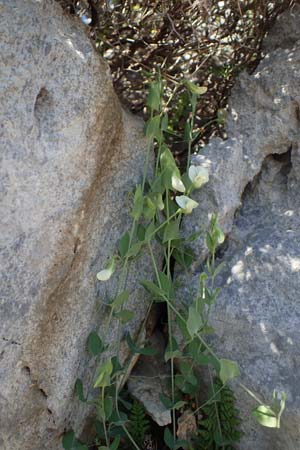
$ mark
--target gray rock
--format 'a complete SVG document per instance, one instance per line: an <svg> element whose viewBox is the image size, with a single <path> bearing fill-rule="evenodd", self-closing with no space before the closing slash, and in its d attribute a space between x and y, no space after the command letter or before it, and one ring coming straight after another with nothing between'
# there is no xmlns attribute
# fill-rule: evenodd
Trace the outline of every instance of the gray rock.
<svg viewBox="0 0 300 450"><path fill-rule="evenodd" d="M171 423L171 412L165 408L160 399L160 393L171 399L170 365L164 362L164 354L166 345L164 337L157 329L149 339L149 345L157 351L156 356L140 356L139 360L133 370L128 380L128 390L136 399L142 403L146 411L159 426L165 426Z"/></svg>
<svg viewBox="0 0 300 450"><path fill-rule="evenodd" d="M264 162L261 173L244 194L243 206L237 214L221 260L226 264L216 282L223 289L212 313L212 323L218 337L214 339L215 348L222 357L233 359L239 363L241 370L241 381L267 404L271 402L273 388L287 393L286 411L283 417L281 430L266 430L259 427L249 416L252 407L257 406L247 394L240 390L238 397L238 404L244 423L243 427L245 434L240 449L298 449L300 445L300 391L298 385L300 365L300 304L298 295L300 283L300 215L299 186L292 188L290 181L293 177L288 152L279 160L271 156Z"/></svg>
<svg viewBox="0 0 300 450"><path fill-rule="evenodd" d="M227 236L227 241L221 250L218 262L226 265L216 281L222 289L212 313L212 320L217 332L211 341L220 357L230 358L238 362L241 368L241 382L267 403L271 402L274 387L287 393L287 407L283 417L281 430L262 429L251 417L251 409L257 404L242 390L235 386L245 434L239 446L240 450L295 450L300 448L300 397L298 383L300 368L300 308L299 297L300 275L300 204L299 200L300 178L299 152L300 132L299 100L300 92L300 52L299 42L292 48L279 48L267 54L253 75L242 74L232 92L227 130L229 139L225 141L214 140L194 159L194 163L208 166L211 175L209 183L194 195L200 206L184 219L183 228L186 235L206 228L211 213L218 213L219 221ZM202 236L194 245L197 258L189 276L181 277L183 282L182 297L189 298L189 293L196 290L200 268L207 254Z"/></svg>
<svg viewBox="0 0 300 450"><path fill-rule="evenodd" d="M278 48L291 48L300 38L300 4L295 4L291 7L284 13L279 16L278 17L274 25L268 33L267 37L263 45L263 50L267 52L272 51Z"/></svg>
<svg viewBox="0 0 300 450"><path fill-rule="evenodd" d="M210 173L210 181L200 191L196 191L194 195L200 206L193 211L193 220L184 220L183 229L187 235L196 232L206 229L211 213L218 212L219 221L225 233L230 232L233 221L234 213L241 204L242 193L247 185L260 171L264 160L268 155L285 153L293 143L300 141L300 117L299 113L300 103L299 80L300 53L299 45L291 49L277 50L267 55L253 75L242 73L237 81L232 93L227 124L228 139L224 141L218 138L212 139L210 143L197 155L192 160L193 164L206 166ZM202 258L207 255L200 238L195 248L198 257Z"/></svg>
<svg viewBox="0 0 300 450"><path fill-rule="evenodd" d="M49 0L0 0L1 60L0 82L1 188L1 226L0 373L0 450L49 450L61 448L61 437L64 430L73 427L79 433L88 410L73 397L75 379L81 376L87 388L95 366L86 353L86 340L91 330L98 329L108 343L116 339L116 326L107 327L108 312L101 302L116 292L116 283L108 284L96 282L96 275L116 249L116 243L131 221L128 212L128 192L142 178L146 144L142 131L143 123L122 111L114 92L108 67L97 54L85 33L84 26L64 15L59 5ZM132 263L129 281L131 288L129 307L135 311L134 320L128 325L132 336L136 335L145 317L148 305L144 298L144 291L138 287L138 279L147 277L149 260L146 254L136 263ZM122 361L128 356L124 345L121 355Z"/></svg>

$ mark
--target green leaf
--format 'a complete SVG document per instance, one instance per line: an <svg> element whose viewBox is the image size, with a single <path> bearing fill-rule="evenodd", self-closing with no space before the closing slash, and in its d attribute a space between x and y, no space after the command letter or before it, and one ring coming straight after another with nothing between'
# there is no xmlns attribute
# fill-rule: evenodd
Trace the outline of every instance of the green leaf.
<svg viewBox="0 0 300 450"><path fill-rule="evenodd" d="M97 416L103 420L101 421L105 421L105 414L103 406L98 403L97 406Z"/></svg>
<svg viewBox="0 0 300 450"><path fill-rule="evenodd" d="M129 333L128 333L126 337L127 344L129 348L133 354L140 354L148 356L153 356L157 354L157 352L155 349L148 347L146 347L140 348L135 345Z"/></svg>
<svg viewBox="0 0 300 450"><path fill-rule="evenodd" d="M77 440L73 431L69 431L63 436L62 443L64 449L67 450L88 450L88 446L84 444Z"/></svg>
<svg viewBox="0 0 300 450"><path fill-rule="evenodd" d="M146 104L150 109L150 110L155 111L153 110L159 111L161 103L161 83L157 82L153 82L152 84L151 82L149 89L149 93L147 97Z"/></svg>
<svg viewBox="0 0 300 450"><path fill-rule="evenodd" d="M180 177L180 173L173 155L172 153L167 146L165 146L163 151L160 156L160 162L162 170L169 169L173 173L179 177Z"/></svg>
<svg viewBox="0 0 300 450"><path fill-rule="evenodd" d="M166 362L171 359L178 358L182 357L182 353L178 350L169 351L171 350L165 352L164 358Z"/></svg>
<svg viewBox="0 0 300 450"><path fill-rule="evenodd" d="M224 125L226 121L227 113L226 109L222 108L220 108L219 110L218 108L217 115L217 121L219 125Z"/></svg>
<svg viewBox="0 0 300 450"><path fill-rule="evenodd" d="M147 280L144 280L139 283L153 296L154 299L160 298L164 296L164 291L157 286L157 285L152 282Z"/></svg>
<svg viewBox="0 0 300 450"><path fill-rule="evenodd" d="M215 277L223 270L225 263L223 262L219 264L215 269L214 273L214 277Z"/></svg>
<svg viewBox="0 0 300 450"><path fill-rule="evenodd" d="M160 127L161 116L159 115L157 115L147 121L145 125L145 136L151 138L155 138L160 139L161 134Z"/></svg>
<svg viewBox="0 0 300 450"><path fill-rule="evenodd" d="M64 434L64 435L62 439L62 444L64 449L67 450L73 450L73 446L76 440L74 431L71 430Z"/></svg>
<svg viewBox="0 0 300 450"><path fill-rule="evenodd" d="M221 359L219 360L220 364L220 369L219 376L223 384L224 384L229 380L236 377L240 376L240 371L239 367L236 362L226 359Z"/></svg>
<svg viewBox="0 0 300 450"><path fill-rule="evenodd" d="M94 356L97 356L103 352L104 348L104 346L101 339L95 331L93 331L89 334L87 342L87 348L90 353Z"/></svg>
<svg viewBox="0 0 300 450"><path fill-rule="evenodd" d="M196 386L198 383L198 381L195 375L194 375L192 366L190 362L191 361L181 361L179 365L180 371L182 374L184 378L188 383L194 385L192 386Z"/></svg>
<svg viewBox="0 0 300 450"><path fill-rule="evenodd" d="M203 354L199 354L195 359L195 362L200 365L205 365L203 366L212 365L219 373L220 368L220 364L218 360L212 356L210 355L206 355L202 353Z"/></svg>
<svg viewBox="0 0 300 450"><path fill-rule="evenodd" d="M189 118L185 123L184 132L184 139L187 143L188 142L192 140L192 130L190 120Z"/></svg>
<svg viewBox="0 0 300 450"><path fill-rule="evenodd" d="M117 436L116 437L113 442L110 446L110 450L117 450L119 446L120 442L120 437L119 435Z"/></svg>
<svg viewBox="0 0 300 450"><path fill-rule="evenodd" d="M187 443L186 441L180 440L176 440L176 438L174 438L170 430L166 426L164 433L164 441L168 448L172 450L175 450L183 448L183 446L186 447Z"/></svg>
<svg viewBox="0 0 300 450"><path fill-rule="evenodd" d="M144 198L145 205L144 203L144 205L143 214L145 218L145 219L150 220L154 218L156 213L156 206L153 202L149 196L148 196Z"/></svg>
<svg viewBox="0 0 300 450"><path fill-rule="evenodd" d="M162 118L161 123L161 130L163 131L167 131L168 127L168 115L169 114L165 113Z"/></svg>
<svg viewBox="0 0 300 450"><path fill-rule="evenodd" d="M165 227L164 226L163 241L161 242L166 243L173 240L180 239L179 224L179 222L177 221L173 221L168 223L167 223Z"/></svg>
<svg viewBox="0 0 300 450"><path fill-rule="evenodd" d="M225 236L223 232L220 227L216 226L214 232L214 238L218 245L222 244L224 242L225 238Z"/></svg>
<svg viewBox="0 0 300 450"><path fill-rule="evenodd" d="M182 401L178 401L174 403L173 408L177 410L182 408L186 403L187 402L180 400Z"/></svg>
<svg viewBox="0 0 300 450"><path fill-rule="evenodd" d="M182 401L178 401L173 404L172 400L164 395L165 394L161 394L159 395L161 403L169 410L174 409L179 409L183 407L186 403L187 402Z"/></svg>
<svg viewBox="0 0 300 450"><path fill-rule="evenodd" d="M111 397L106 397L104 400L104 407L105 419L108 421L112 413L113 409L113 401Z"/></svg>
<svg viewBox="0 0 300 450"><path fill-rule="evenodd" d="M144 226L140 224L138 224L137 231L137 237L139 241L144 241L145 237L145 231L146 231Z"/></svg>
<svg viewBox="0 0 300 450"><path fill-rule="evenodd" d="M166 362L170 359L173 358L179 358L183 355L182 354L179 349L176 339L173 337L172 336L172 341L168 343L165 353L164 357Z"/></svg>
<svg viewBox="0 0 300 450"><path fill-rule="evenodd" d="M188 382L183 375L178 375L178 373L175 377L175 384L178 388L179 389L186 394L193 395L195 395L197 392L199 388L198 383L195 383L196 380L192 380L195 382L193 384Z"/></svg>
<svg viewBox="0 0 300 450"><path fill-rule="evenodd" d="M112 415L110 419L110 423L113 423L116 427L124 425L128 420L128 418L127 414L126 414L121 411L119 415L118 415L116 411L113 411Z"/></svg>
<svg viewBox="0 0 300 450"><path fill-rule="evenodd" d="M75 383L75 392L78 398L81 402L86 402L86 399L84 395L83 386L82 380L78 378Z"/></svg>
<svg viewBox="0 0 300 450"><path fill-rule="evenodd" d="M112 374L113 366L111 359L110 357L108 360L103 363L100 367L98 372L98 376L94 385L94 388L110 386L110 375Z"/></svg>
<svg viewBox="0 0 300 450"><path fill-rule="evenodd" d="M127 291L123 291L115 298L111 304L112 307L115 308L121 307L127 301L129 297L129 292Z"/></svg>
<svg viewBox="0 0 300 450"><path fill-rule="evenodd" d="M126 231L121 238L119 244L119 253L122 258L126 256L127 253L129 248L130 236L128 232Z"/></svg>
<svg viewBox="0 0 300 450"><path fill-rule="evenodd" d="M190 306L189 309L187 324L187 329L191 337L193 338L195 334L197 334L203 323L202 320L201 316L196 309L192 306Z"/></svg>
<svg viewBox="0 0 300 450"><path fill-rule="evenodd" d="M129 411L131 410L133 404L130 402L126 400L124 400L121 396L119 398L120 404L121 402L123 406Z"/></svg>
<svg viewBox="0 0 300 450"><path fill-rule="evenodd" d="M157 209L161 211L164 209L164 204L162 198L162 193L152 192L148 194L147 198L152 204L156 211L156 209Z"/></svg>
<svg viewBox="0 0 300 450"><path fill-rule="evenodd" d="M85 444L83 444L78 441L75 444L75 445L74 449L77 450L88 450L88 446Z"/></svg>
<svg viewBox="0 0 300 450"><path fill-rule="evenodd" d="M142 189L140 185L138 185L135 192L134 198L134 202L132 212L131 214L134 219L137 220L139 219L142 214L143 210L143 205L144 201Z"/></svg>
<svg viewBox="0 0 300 450"><path fill-rule="evenodd" d="M188 442L184 440L177 440L175 444L174 449L175 450L186 448L187 448ZM189 447L189 450L193 450L193 447Z"/></svg>
<svg viewBox="0 0 300 450"><path fill-rule="evenodd" d="M207 87L201 86L199 86L187 80L185 80L185 83L188 89L192 94L201 95L202 95L207 92Z"/></svg>
<svg viewBox="0 0 300 450"><path fill-rule="evenodd" d="M195 232L189 235L189 237L187 239L188 242L193 242L201 236L202 232L200 231L196 232Z"/></svg>
<svg viewBox="0 0 300 450"><path fill-rule="evenodd" d="M157 175L153 181L151 188L152 192L163 194L165 190L165 188L163 184L163 178L161 174L159 175Z"/></svg>
<svg viewBox="0 0 300 450"><path fill-rule="evenodd" d="M190 335L187 329L187 325L185 320L181 319L180 317L176 317L176 322L178 326L185 341L189 341L190 339Z"/></svg>
<svg viewBox="0 0 300 450"><path fill-rule="evenodd" d="M286 400L286 396L285 392L282 392L280 396L280 393L276 390L273 391L273 396L272 409L276 414L279 420L280 420L280 416L281 416L285 408Z"/></svg>
<svg viewBox="0 0 300 450"><path fill-rule="evenodd" d="M193 184L191 180L188 175L188 173L184 173L182 176L182 180L186 188L187 193L188 192L192 192L193 188ZM200 232L199 235L201 234ZM189 241L189 238L188 239Z"/></svg>
<svg viewBox="0 0 300 450"><path fill-rule="evenodd" d="M147 228L146 227L145 235L145 239L144 237L145 242L150 242L150 241L154 236L155 228L156 230L154 222L151 222Z"/></svg>
<svg viewBox="0 0 300 450"><path fill-rule="evenodd" d="M194 255L192 250L186 247L187 248L181 249L176 249L173 251L172 255L177 262L185 268L189 269L188 268L190 267L194 260ZM174 243L173 241L173 245L174 247Z"/></svg>
<svg viewBox="0 0 300 450"><path fill-rule="evenodd" d="M172 279L168 277L165 273L160 271L159 273L158 271L158 275L161 288L164 292L166 297L169 299L170 299L174 296L174 292Z"/></svg>
<svg viewBox="0 0 300 450"><path fill-rule="evenodd" d="M278 421L276 415L272 410L271 408L265 405L261 405L252 411L253 416L260 425L271 428L278 428Z"/></svg>
<svg viewBox="0 0 300 450"><path fill-rule="evenodd" d="M115 376L118 372L122 372L123 370L123 369L117 357L118 356L113 356L112 359L113 369L113 373Z"/></svg>
<svg viewBox="0 0 300 450"><path fill-rule="evenodd" d="M175 446L175 440L171 432L168 427L166 427L164 433L164 441L167 446L169 449L173 450Z"/></svg>
<svg viewBox="0 0 300 450"><path fill-rule="evenodd" d="M209 232L207 232L206 235L206 243L207 247L211 254L213 254L215 251L216 246L213 240L213 238Z"/></svg>
<svg viewBox="0 0 300 450"><path fill-rule="evenodd" d="M115 317L121 321L122 323L126 323L130 321L134 318L134 312L126 309L124 309L120 311L114 313L114 317Z"/></svg>
<svg viewBox="0 0 300 450"><path fill-rule="evenodd" d="M97 437L101 439L105 439L105 434L104 430L103 423L97 419L94 422L95 430L96 428Z"/></svg>
<svg viewBox="0 0 300 450"><path fill-rule="evenodd" d="M165 408L169 410L170 409L172 409L173 405L173 403L171 399L164 395L165 394L160 393L159 396L161 402L165 407Z"/></svg>
<svg viewBox="0 0 300 450"><path fill-rule="evenodd" d="M137 241L139 242L134 243L129 249L127 253L127 257L136 257L140 252L142 246L142 242L141 241Z"/></svg>

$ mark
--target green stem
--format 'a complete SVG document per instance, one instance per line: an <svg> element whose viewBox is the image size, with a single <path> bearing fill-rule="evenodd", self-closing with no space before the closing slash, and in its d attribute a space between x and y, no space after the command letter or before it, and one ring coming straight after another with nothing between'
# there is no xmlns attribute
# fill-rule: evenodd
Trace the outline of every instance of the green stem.
<svg viewBox="0 0 300 450"><path fill-rule="evenodd" d="M172 402L174 405L175 401L175 389L174 366L173 348L172 335L172 315L171 310L169 304L167 304L168 326L169 345L171 353L171 362L170 360L171 368L171 382ZM171 252L171 242L172 241L168 240L167 245L167 255L166 266L167 276L170 282L172 282L171 272L170 268ZM175 443L176 437L176 421L175 408L172 408L172 417L173 437ZM170 220L169 209L169 192L167 188L166 193L166 202L167 218L167 222L171 221Z"/></svg>
<svg viewBox="0 0 300 450"><path fill-rule="evenodd" d="M149 239L154 236L157 232L165 226L168 222L179 214L181 214L181 210L179 209L174 213L165 221L161 224L150 234Z"/></svg>
<svg viewBox="0 0 300 450"><path fill-rule="evenodd" d="M102 420L104 432L106 444L107 447L109 447L109 441L107 433L106 425L106 421L104 416L102 419ZM104 403L105 405L105 387L103 387L101 391L102 406L104 414L105 414Z"/></svg>
<svg viewBox="0 0 300 450"><path fill-rule="evenodd" d="M131 442L136 450L140 450L140 448L131 435L122 421L119 410L118 399L118 398L119 391L116 385L115 403L116 405L116 410L118 418L121 422L121 425L128 438Z"/></svg>
<svg viewBox="0 0 300 450"><path fill-rule="evenodd" d="M192 111L190 119L190 134L188 142L188 149L187 168L187 173L190 166L191 156L192 145L193 139L194 118L195 117L196 109L196 98L194 98L194 103L193 100L193 93L192 96L192 101L191 99L192 107Z"/></svg>
<svg viewBox="0 0 300 450"><path fill-rule="evenodd" d="M170 308L181 321L186 324L187 322L180 312L177 310L165 295L162 295L162 297ZM196 335L202 344L211 355L218 361L220 361L216 354L214 352L211 348L205 341L199 333L196 334ZM155 260L152 249L150 243L148 244L152 261L156 276L157 282L158 283L160 288L161 288L159 276Z"/></svg>
<svg viewBox="0 0 300 450"><path fill-rule="evenodd" d="M191 154L192 143L191 139L189 139L188 144L188 150L187 165L187 172L190 166L191 156Z"/></svg>
<svg viewBox="0 0 300 450"><path fill-rule="evenodd" d="M144 168L143 178L142 185L142 192L144 192L145 183L146 181L149 164L150 156L151 149L153 145L153 139L151 139L148 144L147 146L146 157Z"/></svg>
<svg viewBox="0 0 300 450"><path fill-rule="evenodd" d="M209 353L218 361L220 361L216 354L214 352L211 348L205 341L199 333L195 333L197 337ZM163 295L162 298L168 303L170 307L181 321L183 321L184 324L188 323L187 322L183 316L181 314L172 304L167 297Z"/></svg>
<svg viewBox="0 0 300 450"><path fill-rule="evenodd" d="M195 415L208 404L210 404L215 397L224 389L225 385L223 385L216 391L214 391L214 394L207 400L193 411L193 415Z"/></svg>
<svg viewBox="0 0 300 450"><path fill-rule="evenodd" d="M220 435L223 441L222 431L219 414L218 406L216 402L214 402L214 405L216 413L217 422ZM210 380L213 396L217 395L215 393L213 381L211 373L210 368L208 368ZM222 444L221 443L221 448L224 449L224 445Z"/></svg>

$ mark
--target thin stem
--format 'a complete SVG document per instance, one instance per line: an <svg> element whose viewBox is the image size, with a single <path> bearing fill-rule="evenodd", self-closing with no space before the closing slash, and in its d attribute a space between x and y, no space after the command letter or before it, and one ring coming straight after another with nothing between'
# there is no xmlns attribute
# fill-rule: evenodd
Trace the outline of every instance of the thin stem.
<svg viewBox="0 0 300 450"><path fill-rule="evenodd" d="M155 235L159 230L163 228L166 224L167 223L172 219L175 217L177 216L175 215L181 214L181 210L179 209L174 213L165 221L161 224L150 234L149 239Z"/></svg>
<svg viewBox="0 0 300 450"><path fill-rule="evenodd" d="M188 150L187 165L187 172L189 167L190 166L191 156L192 141L193 140L189 139L188 144Z"/></svg>
<svg viewBox="0 0 300 450"><path fill-rule="evenodd" d="M202 409L208 404L211 403L212 400L224 389L225 385L222 385L222 387L216 391L214 391L214 394L206 401L201 405L194 411L193 412L194 415Z"/></svg>
<svg viewBox="0 0 300 450"><path fill-rule="evenodd" d="M131 435L122 421L119 410L118 399L118 395L119 391L117 387L116 388L115 398L116 410L117 414L120 421L121 421L121 425L127 436L133 445L136 450L140 450L140 448Z"/></svg>
<svg viewBox="0 0 300 450"><path fill-rule="evenodd" d="M107 433L106 425L106 421L104 416L102 419L102 420L104 432L106 444L109 448L109 441ZM105 395L105 387L103 387L101 391L101 394L102 406L104 412Z"/></svg>
<svg viewBox="0 0 300 450"><path fill-rule="evenodd" d="M145 164L144 165L144 169L142 185L142 192L144 192L144 189L147 175L149 164L150 156L150 152L153 146L153 138L149 140L147 147ZM153 116L153 111L151 111L151 120Z"/></svg>
<svg viewBox="0 0 300 450"><path fill-rule="evenodd" d="M239 382L238 385L250 396L257 402L261 405L263 405L263 402L250 390L244 385L243 384Z"/></svg>
<svg viewBox="0 0 300 450"><path fill-rule="evenodd" d="M172 315L171 310L169 304L167 304L168 326L169 345L171 353L171 382L172 404L176 403L175 402L175 388L174 367L173 347L172 334ZM171 283L172 282L170 266L171 254L171 242L172 241L168 240L167 245L167 253L166 266L167 276ZM173 406L172 411L172 419L173 437L175 443L176 435L176 422L175 409ZM169 212L169 192L167 188L166 193L166 201L167 219L168 223L170 221Z"/></svg>
<svg viewBox="0 0 300 450"><path fill-rule="evenodd" d="M197 337L209 353L218 361L220 361L216 354L214 352L208 344L207 344L199 333L195 333ZM170 306L170 307L174 312L180 320L181 320L186 324L187 322L180 312L176 309L166 296L162 295L162 297Z"/></svg>
<svg viewBox="0 0 300 450"><path fill-rule="evenodd" d="M191 101L192 107L192 111L190 119L190 133L188 143L188 148L187 167L187 173L190 166L191 156L192 145L193 139L194 117L195 118L196 107L197 97L194 96L194 94L192 94Z"/></svg>
<svg viewBox="0 0 300 450"><path fill-rule="evenodd" d="M218 407L216 402L214 402L214 405L216 413L217 422L219 430L220 435L222 438L222 430L220 420ZM214 396L215 394L215 393L213 381L211 373L210 368L208 368L210 380L212 390L213 394ZM222 443L220 447L224 449L224 445Z"/></svg>
<svg viewBox="0 0 300 450"><path fill-rule="evenodd" d="M148 246L152 262L156 277L157 281L160 283L159 275L158 270L155 259L152 248L150 243L149 241Z"/></svg>

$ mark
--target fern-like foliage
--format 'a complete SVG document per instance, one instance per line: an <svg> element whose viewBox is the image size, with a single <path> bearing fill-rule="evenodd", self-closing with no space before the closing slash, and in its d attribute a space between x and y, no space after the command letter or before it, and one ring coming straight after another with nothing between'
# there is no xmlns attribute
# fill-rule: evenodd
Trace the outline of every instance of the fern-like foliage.
<svg viewBox="0 0 300 450"><path fill-rule="evenodd" d="M214 381L212 392L217 394L212 402L203 407L202 412L204 418L200 421L197 442L197 449L202 450L215 450L221 448L225 450L235 450L234 444L240 440L242 433L239 429L241 421L238 416L239 412L235 406L235 398L232 390L227 386L222 386L222 382L218 379Z"/></svg>
<svg viewBox="0 0 300 450"><path fill-rule="evenodd" d="M141 445L145 439L145 435L148 430L150 426L149 420L147 419L144 407L138 401L134 401L129 418L130 420L130 430L129 430L133 437L136 442Z"/></svg>

